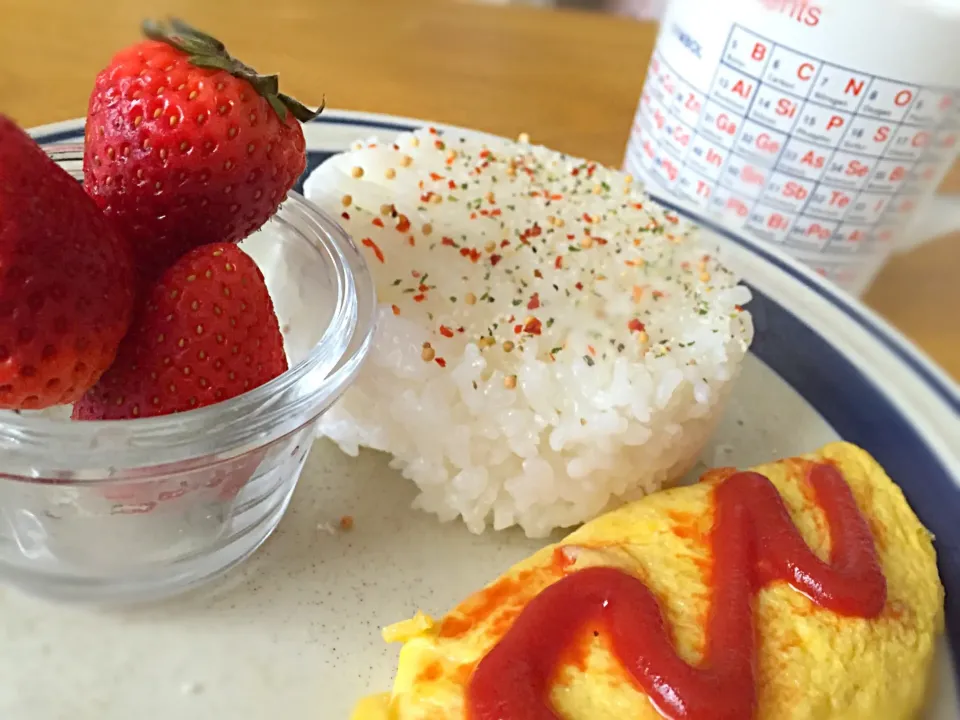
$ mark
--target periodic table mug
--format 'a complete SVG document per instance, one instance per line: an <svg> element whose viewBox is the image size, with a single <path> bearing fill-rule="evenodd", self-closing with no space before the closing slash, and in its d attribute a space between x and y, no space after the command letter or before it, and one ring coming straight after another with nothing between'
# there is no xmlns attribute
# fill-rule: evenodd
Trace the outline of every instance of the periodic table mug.
<svg viewBox="0 0 960 720"><path fill-rule="evenodd" d="M960 202L934 193L957 156L960 127L960 4L951 0L669 0L650 64L627 150L624 168L645 182L650 192L745 237L774 244L856 294L863 292L890 253L960 227Z"/></svg>

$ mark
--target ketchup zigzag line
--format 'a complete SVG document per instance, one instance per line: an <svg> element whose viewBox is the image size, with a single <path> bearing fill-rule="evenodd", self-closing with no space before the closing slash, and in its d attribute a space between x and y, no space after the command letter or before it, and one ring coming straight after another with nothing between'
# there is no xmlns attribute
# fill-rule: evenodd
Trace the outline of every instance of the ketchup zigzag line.
<svg viewBox="0 0 960 720"><path fill-rule="evenodd" d="M805 544L771 481L758 473L744 472L732 475L714 488L716 519L711 535L713 551L713 587L704 661L692 667L677 655L656 599L640 579L614 568L594 567L577 571L554 583L532 599L502 639L478 664L466 689L469 720L558 720L548 701L550 683L564 650L591 626L609 634L614 653L661 713L670 720L746 720L756 712L754 596L763 586L784 580L818 605L842 615L869 618L878 616L886 603L886 584L870 531L844 478L833 465L817 464L810 471L809 480L828 521L831 537L831 563L822 562Z"/></svg>

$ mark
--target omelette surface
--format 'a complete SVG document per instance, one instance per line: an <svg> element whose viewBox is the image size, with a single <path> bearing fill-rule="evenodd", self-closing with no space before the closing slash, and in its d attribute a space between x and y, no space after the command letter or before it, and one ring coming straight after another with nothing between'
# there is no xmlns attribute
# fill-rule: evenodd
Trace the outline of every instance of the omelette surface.
<svg viewBox="0 0 960 720"><path fill-rule="evenodd" d="M900 490L866 451L838 442L809 455L752 468L773 482L805 542L818 557L829 561L831 533L806 477L813 462L831 462L842 472L871 531L887 585L887 601L880 616L872 619L843 616L818 606L782 581L761 588L755 599L757 711L758 720L898 720L916 717L923 705L938 633L942 633L944 592L938 576L932 538L913 513ZM733 468L709 471L697 485L662 491L606 514L581 527L558 544L545 547L457 606L438 622L422 614L384 630L387 641L403 641L393 692L360 701L351 720L456 720L467 717L465 695L472 672L479 660L497 644L529 601L542 590L571 572L593 566L614 567L641 579L656 597L680 657L694 666L700 663L704 651L711 592L713 486L734 472ZM605 637L588 632L573 645L554 675L549 698L557 715L565 720L660 720L664 719L618 660Z"/></svg>

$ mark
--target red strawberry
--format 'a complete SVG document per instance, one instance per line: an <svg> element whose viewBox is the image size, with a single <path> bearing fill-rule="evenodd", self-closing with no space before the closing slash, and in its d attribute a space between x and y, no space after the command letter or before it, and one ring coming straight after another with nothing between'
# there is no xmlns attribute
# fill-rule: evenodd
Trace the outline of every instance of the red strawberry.
<svg viewBox="0 0 960 720"><path fill-rule="evenodd" d="M76 401L108 368L131 321L135 285L129 244L113 230L76 180L52 161L24 132L8 119L0 115L0 409L42 408Z"/></svg>
<svg viewBox="0 0 960 720"><path fill-rule="evenodd" d="M117 359L101 379L75 406L73 416L77 420L137 418L168 414L198 408L237 396L274 378L288 368L278 321L262 275L253 260L234 244L219 243L195 248L169 268L147 291L132 326L117 355Z"/></svg>
<svg viewBox="0 0 960 720"><path fill-rule="evenodd" d="M151 281L191 248L215 242L238 242L266 223L305 168L305 142L299 122L314 118L322 109L314 112L278 91L277 76L262 76L229 55L220 42L175 20L169 27L146 23L143 30L151 39L121 51L99 75L89 102L85 142L84 175L86 190L132 243L138 270Z"/></svg>

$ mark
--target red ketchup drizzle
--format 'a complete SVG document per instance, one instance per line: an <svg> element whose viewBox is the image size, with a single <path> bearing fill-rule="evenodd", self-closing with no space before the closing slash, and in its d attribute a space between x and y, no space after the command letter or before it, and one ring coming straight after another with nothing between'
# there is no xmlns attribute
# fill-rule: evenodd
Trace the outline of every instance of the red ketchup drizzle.
<svg viewBox="0 0 960 720"><path fill-rule="evenodd" d="M714 488L715 521L711 534L714 578L704 660L700 666L692 666L678 657L654 594L636 577L610 567L590 567L565 576L531 600L501 640L478 664L466 688L469 720L559 720L548 701L550 682L566 649L591 628L606 633L616 656L662 715L671 720L742 720L753 717L756 709L754 595L770 582L785 581L823 608L845 616L872 618L880 614L886 602L886 584L870 530L841 474L832 464L813 465L808 478L831 531L831 563L821 561L804 542L771 481L754 472L735 473Z"/></svg>

